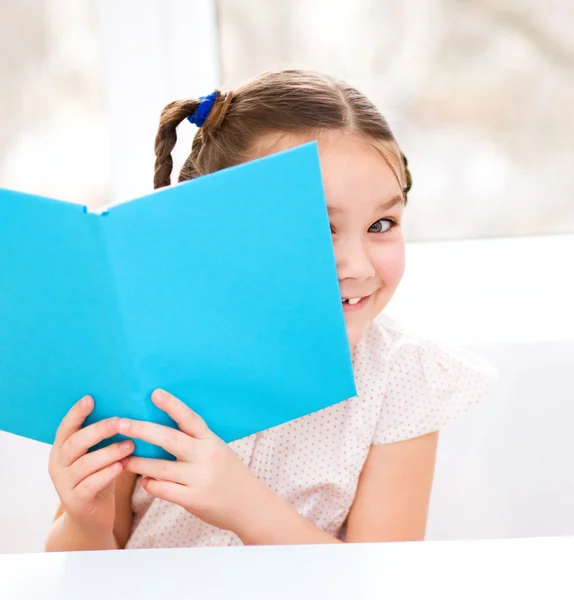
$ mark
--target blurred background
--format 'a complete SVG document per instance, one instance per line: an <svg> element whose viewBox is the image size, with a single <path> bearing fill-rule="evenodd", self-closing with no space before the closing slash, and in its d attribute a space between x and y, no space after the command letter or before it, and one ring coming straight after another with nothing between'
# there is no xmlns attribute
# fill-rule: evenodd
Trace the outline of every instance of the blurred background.
<svg viewBox="0 0 574 600"><path fill-rule="evenodd" d="M109 122L106 114L102 46L97 17L97 3L88 1L70 2L63 0L25 0L17 2L0 2L0 79L2 92L0 102L0 186L77 202L95 204L105 202L111 191Z"/></svg>
<svg viewBox="0 0 574 600"><path fill-rule="evenodd" d="M105 62L126 62L125 53L145 61L154 50L148 47L138 58L128 28L138 27L151 45L168 37L182 6L191 19L183 22L188 43L179 48L171 43L172 52L186 52L177 60L186 67L168 76L180 78L177 92L195 92L196 74L211 68L213 83L233 87L266 70L290 67L313 68L348 80L372 98L389 120L415 172L407 230L410 240L446 239L574 232L574 144L574 4L569 0L362 0L335 3L324 0L214 0L207 2L140 2L144 7L132 12L130 0L114 3L89 0L23 0L0 3L1 42L0 80L3 92L0 98L0 184L93 205L107 202L116 183L111 175L108 85L114 74ZM215 13L206 25L216 27L213 48L199 44L206 22L196 17L211 10ZM130 13L122 36L114 37L114 23L102 24L101 18L119 22L124 11ZM166 75L153 79L153 67L147 85L165 86ZM144 146L150 156L153 139L150 135ZM189 8L194 4L202 5L198 14ZM132 105L145 100L135 95ZM156 125L159 101L152 122Z"/></svg>
<svg viewBox="0 0 574 600"><path fill-rule="evenodd" d="M233 87L265 70L295 67L317 69L349 81L368 95L387 117L409 161L414 180L407 213L408 273L388 312L422 334L465 345L488 356L499 369L501 383L490 403L443 433L429 523L429 539L574 534L574 328L574 279L571 265L574 247L574 3L570 0L362 0L343 2L309 0L23 0L0 3L0 186L96 207L137 197L152 191L153 143L161 108L172 99L205 95L215 87ZM0 432L0 552L38 551L57 502L46 472L47 447ZM188 152L194 129L183 123L175 156L177 168Z"/></svg>

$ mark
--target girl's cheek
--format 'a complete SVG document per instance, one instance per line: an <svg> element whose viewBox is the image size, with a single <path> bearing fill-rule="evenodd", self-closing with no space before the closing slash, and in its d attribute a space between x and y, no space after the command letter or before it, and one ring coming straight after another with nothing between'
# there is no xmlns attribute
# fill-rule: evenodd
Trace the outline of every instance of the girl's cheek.
<svg viewBox="0 0 574 600"><path fill-rule="evenodd" d="M384 282L386 287L395 287L400 283L405 271L405 246L403 242L398 242L386 245L378 249L376 258L374 262L374 266L380 279Z"/></svg>

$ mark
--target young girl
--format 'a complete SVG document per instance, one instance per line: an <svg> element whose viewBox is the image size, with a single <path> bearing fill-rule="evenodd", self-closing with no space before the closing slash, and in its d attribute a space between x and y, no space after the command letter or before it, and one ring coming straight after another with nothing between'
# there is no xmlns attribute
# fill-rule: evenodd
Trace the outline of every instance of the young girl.
<svg viewBox="0 0 574 600"><path fill-rule="evenodd" d="M383 117L369 100L351 86L322 75L301 71L286 71L259 76L234 92L215 92L204 99L171 102L163 111L156 140L155 188L169 185L177 127L186 117L199 128L178 180L184 181L317 139L349 343L352 350L358 397L227 445L213 434L202 419L165 390L154 391L153 402L176 421L180 431L149 423L113 418L82 428L82 423L93 408L93 399L84 397L62 421L50 455L50 474L62 503L45 543L48 551L252 544L280 544L417 540L424 538L439 429L473 407L490 391L496 375L485 361L467 352L450 350L408 334L380 314L393 296L404 272L405 244L401 225L411 183L407 162ZM178 458L172 462L131 456L134 442L126 441L88 454L89 447L119 432L161 446Z"/></svg>

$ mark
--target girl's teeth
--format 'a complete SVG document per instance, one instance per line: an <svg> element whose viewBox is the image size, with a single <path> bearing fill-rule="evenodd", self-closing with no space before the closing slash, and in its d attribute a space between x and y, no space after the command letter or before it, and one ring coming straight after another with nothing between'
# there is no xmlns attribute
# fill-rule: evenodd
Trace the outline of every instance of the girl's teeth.
<svg viewBox="0 0 574 600"><path fill-rule="evenodd" d="M359 298L353 298L348 300L348 303L352 305L356 304L361 300L360 296Z"/></svg>

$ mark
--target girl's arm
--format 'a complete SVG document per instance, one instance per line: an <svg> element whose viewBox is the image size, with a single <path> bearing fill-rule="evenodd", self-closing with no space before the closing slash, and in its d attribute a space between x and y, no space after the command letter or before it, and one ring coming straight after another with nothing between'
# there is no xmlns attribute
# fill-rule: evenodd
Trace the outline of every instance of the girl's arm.
<svg viewBox="0 0 574 600"><path fill-rule="evenodd" d="M115 515L113 531L88 531L79 527L68 517L60 504L46 540L45 547L46 552L93 550L100 550L123 549L130 537L133 515L131 507L131 499L136 477L132 472L124 471L117 478L115 482Z"/></svg>
<svg viewBox="0 0 574 600"><path fill-rule="evenodd" d="M379 542L424 540L429 502L434 472L438 437L438 431L402 442L372 446L360 478L356 498L348 517L346 542ZM279 544L336 543L340 541L318 529L270 491L267 498L261 497L261 502L254 505L252 514L243 519L244 525L236 532L245 544Z"/></svg>
<svg viewBox="0 0 574 600"><path fill-rule="evenodd" d="M400 442L377 445L372 447L360 478L356 497L348 518L347 533L346 540L350 542L374 542L415 541L424 539L438 443L438 431L419 437Z"/></svg>

